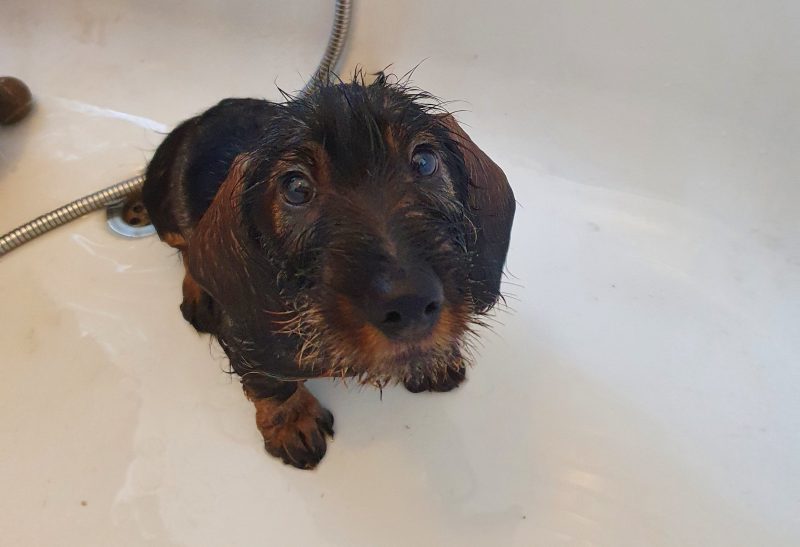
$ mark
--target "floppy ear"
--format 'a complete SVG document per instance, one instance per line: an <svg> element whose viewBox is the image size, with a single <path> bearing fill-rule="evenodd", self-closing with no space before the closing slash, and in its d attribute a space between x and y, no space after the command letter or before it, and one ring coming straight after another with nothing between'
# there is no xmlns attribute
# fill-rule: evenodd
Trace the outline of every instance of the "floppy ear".
<svg viewBox="0 0 800 547"><path fill-rule="evenodd" d="M241 376L257 371L270 377L294 380L317 376L314 372L298 368L296 363L297 341L293 334L276 333L269 311L278 311L280 305L276 287L277 271L258 242L254 240L243 214L242 203L248 157L243 154L236 158L217 194L189 237L185 259L189 273L221 308L227 319L216 336L228 355L233 368Z"/></svg>
<svg viewBox="0 0 800 547"><path fill-rule="evenodd" d="M468 179L467 190L467 199L470 217L476 232L468 241L468 249L472 256L472 265L470 274L472 295L478 313L488 311L496 302L499 297L502 274L510 239L510 234L516 205L513 192L502 169L487 156L471 139L458 124L451 114L440 115L440 120L449 133L462 154Z"/></svg>
<svg viewBox="0 0 800 547"><path fill-rule="evenodd" d="M244 188L244 176L247 160L246 155L240 155L234 161L225 179L218 190L214 199L195 227L189 238L185 260L188 271L203 289L225 310L249 301L258 296L253 279L252 243L248 242L248 234L242 218L242 192Z"/></svg>

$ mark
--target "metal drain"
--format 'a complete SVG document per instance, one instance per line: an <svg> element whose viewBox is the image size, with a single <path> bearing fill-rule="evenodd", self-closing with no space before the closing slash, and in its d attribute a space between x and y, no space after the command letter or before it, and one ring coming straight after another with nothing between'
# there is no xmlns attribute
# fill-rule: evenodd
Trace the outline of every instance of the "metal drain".
<svg viewBox="0 0 800 547"><path fill-rule="evenodd" d="M151 223L149 215L141 200L141 194L137 193L126 198L125 200L110 204L107 208L107 223L110 229L116 233L123 236L133 238L147 237L156 233L155 227Z"/></svg>

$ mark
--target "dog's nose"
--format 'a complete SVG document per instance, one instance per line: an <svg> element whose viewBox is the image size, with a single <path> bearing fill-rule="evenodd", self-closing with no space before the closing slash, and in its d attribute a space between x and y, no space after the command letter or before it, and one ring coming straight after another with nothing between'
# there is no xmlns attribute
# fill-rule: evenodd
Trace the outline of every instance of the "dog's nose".
<svg viewBox="0 0 800 547"><path fill-rule="evenodd" d="M436 275L431 270L413 270L399 275L389 276L381 276L373 280L369 292L366 310L369 321L389 338L407 340L421 337L428 333L436 323L440 315L444 298L442 284Z"/></svg>

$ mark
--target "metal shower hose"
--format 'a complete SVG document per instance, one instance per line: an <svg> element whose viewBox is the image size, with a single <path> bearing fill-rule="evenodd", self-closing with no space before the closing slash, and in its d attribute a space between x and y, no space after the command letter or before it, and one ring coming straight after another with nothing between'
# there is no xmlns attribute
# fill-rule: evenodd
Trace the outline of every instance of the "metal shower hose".
<svg viewBox="0 0 800 547"><path fill-rule="evenodd" d="M103 208L141 190L144 182L144 175L139 175L108 187L71 202L33 220L0 237L0 257L37 237L86 214ZM352 0L336 0L334 21L325 52L313 76L303 89L303 93L308 93L322 82L328 80L330 74L338 62L349 30Z"/></svg>

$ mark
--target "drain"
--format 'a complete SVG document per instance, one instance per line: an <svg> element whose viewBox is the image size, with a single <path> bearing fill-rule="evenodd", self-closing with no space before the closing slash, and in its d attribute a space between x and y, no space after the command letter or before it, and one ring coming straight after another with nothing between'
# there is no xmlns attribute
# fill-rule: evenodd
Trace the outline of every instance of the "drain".
<svg viewBox="0 0 800 547"><path fill-rule="evenodd" d="M154 226L151 223L149 215L141 200L141 194L134 194L121 201L110 204L107 208L107 223L110 229L116 233L126 237L137 238L149 236L156 233Z"/></svg>

